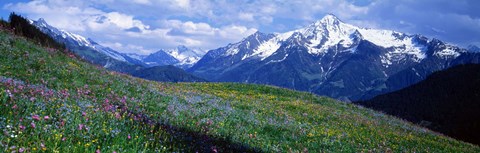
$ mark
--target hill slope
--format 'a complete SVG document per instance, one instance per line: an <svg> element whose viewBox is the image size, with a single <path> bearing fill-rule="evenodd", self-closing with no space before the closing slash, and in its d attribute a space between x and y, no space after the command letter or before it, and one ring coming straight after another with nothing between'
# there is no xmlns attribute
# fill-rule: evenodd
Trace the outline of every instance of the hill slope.
<svg viewBox="0 0 480 153"><path fill-rule="evenodd" d="M462 140L478 144L480 144L480 119L480 65L475 65L474 64L457 66L443 71L436 72L431 75L425 80L419 83L398 91L378 96L370 100L357 102L358 104L394 115L425 126L431 129Z"/></svg>
<svg viewBox="0 0 480 153"><path fill-rule="evenodd" d="M0 31L0 130L0 149L4 152L20 151L83 152L135 152L139 151L150 152L281 152L293 151L326 152L359 152L363 151L384 152L480 152L479 147L452 139L389 116L367 109L300 92L266 86L225 83L161 83L148 81L109 71L72 58L57 50L48 50L22 38Z"/></svg>
<svg viewBox="0 0 480 153"><path fill-rule="evenodd" d="M182 69L175 66L169 65L165 66L158 66L142 69L131 74L134 76L145 79L154 81L167 82L203 82L207 81L203 79L190 74L189 74Z"/></svg>

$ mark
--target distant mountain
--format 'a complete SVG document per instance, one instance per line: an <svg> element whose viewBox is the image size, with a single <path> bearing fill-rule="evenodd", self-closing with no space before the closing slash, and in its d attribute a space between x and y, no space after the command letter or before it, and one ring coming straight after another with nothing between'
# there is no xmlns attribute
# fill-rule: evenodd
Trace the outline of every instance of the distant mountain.
<svg viewBox="0 0 480 153"><path fill-rule="evenodd" d="M130 53L130 54L121 53L110 48L101 45L92 40L79 35L62 30L60 30L48 24L45 20L40 18L38 21L31 21L31 23L41 30L41 31L50 36L60 43L65 44L67 48L87 61L94 64L100 65L110 70L126 73L152 80L174 82L193 82L204 81L203 79L193 76L178 68L169 66L161 67L153 67L151 66L166 65L175 65L184 68L197 61L194 59L199 59L203 52L191 50L181 46L174 50L170 50L166 52L162 50L147 56ZM175 57L169 54L176 55Z"/></svg>
<svg viewBox="0 0 480 153"><path fill-rule="evenodd" d="M155 66L173 65L180 62L174 57L170 55L163 50L160 50L147 56L145 58L141 59L144 63L150 67Z"/></svg>
<svg viewBox="0 0 480 153"><path fill-rule="evenodd" d="M151 67L139 70L133 73L132 75L138 77L143 78L149 80L164 82L206 82L206 80L187 73L184 70L177 67L170 65L166 65L168 66L159 66Z"/></svg>
<svg viewBox="0 0 480 153"><path fill-rule="evenodd" d="M150 67L154 66L173 65L174 65L180 68L185 69L189 68L195 64L204 54L205 56L205 51L201 49L191 49L186 47L186 46L182 45L178 46L174 49L162 49L156 52L146 56L141 56L134 54L126 54L134 58L140 60Z"/></svg>
<svg viewBox="0 0 480 153"><path fill-rule="evenodd" d="M480 47L474 45L470 45L467 47L467 51L468 50L472 52L480 52Z"/></svg>
<svg viewBox="0 0 480 153"><path fill-rule="evenodd" d="M360 101L355 103L406 119L410 121L427 127L431 129L462 140L477 144L480 144L480 113L480 64L470 64L457 66L441 71L433 73L427 79L409 87L393 92L377 96L375 98L365 101Z"/></svg>
<svg viewBox="0 0 480 153"><path fill-rule="evenodd" d="M266 34L257 32L236 43L210 51L192 67L188 71L205 78L209 78L213 81L243 82L276 85L293 89L311 92L347 101L370 98L376 95L400 89L422 80L428 75L435 71L444 69L459 63L473 63L478 62L478 54L468 54L467 50L448 44L436 39L429 39L420 35L411 35L394 31L363 28L344 23L334 15L328 15L323 18L301 29L279 34Z"/></svg>
<svg viewBox="0 0 480 153"><path fill-rule="evenodd" d="M126 55L107 47L100 45L92 40L79 35L62 30L56 28L48 24L44 19L40 18L39 20L30 22L43 32L50 36L60 43L65 44L67 48L68 48L76 54L80 56L84 59L90 62L104 67L111 70L128 73L135 71L142 68L145 64L141 61Z"/></svg>

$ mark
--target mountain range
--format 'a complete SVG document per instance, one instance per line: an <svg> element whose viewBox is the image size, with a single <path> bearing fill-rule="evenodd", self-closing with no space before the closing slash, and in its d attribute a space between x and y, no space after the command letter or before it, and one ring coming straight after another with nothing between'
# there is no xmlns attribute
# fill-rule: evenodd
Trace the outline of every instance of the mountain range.
<svg viewBox="0 0 480 153"><path fill-rule="evenodd" d="M429 74L458 64L479 62L479 54L467 52L467 50L441 41L437 39L430 39L419 34L412 35L394 31L363 28L345 23L335 16L330 14L306 27L284 33L268 34L257 32L245 38L239 42L235 43L209 51L206 55L187 71L204 78L209 78L213 81L228 82L242 82L274 85L298 90L306 91L347 101L372 98L374 96L403 88L425 79Z"/></svg>
<svg viewBox="0 0 480 153"><path fill-rule="evenodd" d="M205 81L203 79L193 76L182 70L190 67L202 57L206 53L200 49L190 49L185 46L181 45L174 49L166 50L162 49L149 55L141 55L133 53L121 53L113 49L101 45L91 39L63 30L61 30L48 24L44 19L40 18L39 20L35 21L30 20L30 23L46 34L50 36L58 42L65 45L68 49L72 51L83 59L91 63L99 65L108 69L129 74L147 79L159 81L186 82L184 81ZM158 76L170 76L167 78L158 78ZM175 67L166 65L175 65ZM140 73L144 73L144 75L140 75Z"/></svg>
<svg viewBox="0 0 480 153"><path fill-rule="evenodd" d="M207 52L199 48L194 49L188 48L184 45L180 45L173 49L162 49L156 52L152 53L148 55L140 55L133 53L129 54L125 54L131 57L141 61L148 66L156 66L173 65L183 69L187 69L194 65L194 64Z"/></svg>
<svg viewBox="0 0 480 153"><path fill-rule="evenodd" d="M425 79L429 74L455 65L467 63L478 63L480 56L475 50L475 46L463 49L434 38L430 38L417 34L413 35L389 30L383 30L358 27L344 22L330 13L323 18L303 28L283 33L268 34L257 32L236 43L208 51L208 53L201 49L190 49L184 46L179 46L174 49L162 49L149 55L129 54L119 52L78 35L50 26L42 19L31 22L36 26L62 43L88 61L101 65L109 69L139 76L139 73L147 73L153 76L151 72L145 72L145 68L157 66L173 65L201 78L206 78L210 81L225 82L241 82L273 85L298 90L305 91L346 101L366 100L378 95L401 89ZM182 72L177 69L169 72Z"/></svg>

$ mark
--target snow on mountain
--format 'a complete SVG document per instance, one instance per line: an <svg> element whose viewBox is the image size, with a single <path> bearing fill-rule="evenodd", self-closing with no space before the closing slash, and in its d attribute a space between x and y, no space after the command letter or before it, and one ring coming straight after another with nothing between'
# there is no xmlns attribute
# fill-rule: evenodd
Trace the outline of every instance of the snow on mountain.
<svg viewBox="0 0 480 153"><path fill-rule="evenodd" d="M142 55L134 53L126 53L124 54L134 59L142 61L140 60L144 59L147 55Z"/></svg>
<svg viewBox="0 0 480 153"><path fill-rule="evenodd" d="M330 14L319 20L302 28L283 33L269 34L257 32L237 42L210 51L187 71L208 79L214 81L241 82L268 84L299 90L309 91L322 95L348 100L356 100L369 97L384 92L391 91L405 87L421 80L431 73L459 63L468 63L474 61L476 57L469 57L463 53L467 51L435 39L430 39L420 35L412 35L391 30L372 29L360 27L345 23L336 17Z"/></svg>
<svg viewBox="0 0 480 153"><path fill-rule="evenodd" d="M177 46L177 48L168 50L166 50L167 53L178 60L180 62L175 65L185 66L189 67L196 63L203 55L207 52L199 48L192 49L185 47L187 46L179 45L181 46Z"/></svg>
<svg viewBox="0 0 480 153"><path fill-rule="evenodd" d="M78 47L87 47L91 48L96 51L100 52L119 61L128 62L125 55L116 51L112 49L101 45L97 43L90 39L88 39L82 36L63 30L54 27L50 25L42 18L41 18L36 21L32 21L31 23L36 26L41 30L46 33L51 35L55 38L60 39L64 39L61 41L67 41L64 43L70 43Z"/></svg>
<svg viewBox="0 0 480 153"><path fill-rule="evenodd" d="M148 55L128 54L125 55L132 57L130 58L136 59L141 61L150 67L155 66L170 65L174 65L180 68L185 69L189 68L193 65L205 55L206 51L198 48L192 49L185 47L187 46L180 45L173 49L160 49L159 51L152 53Z"/></svg>
<svg viewBox="0 0 480 153"><path fill-rule="evenodd" d="M184 69L190 67L198 61L206 52L201 49L190 49L185 46L181 45L174 49L165 50L161 50L155 53L148 55L141 55L130 53L121 53L112 49L108 47L103 46L90 39L84 37L67 31L58 29L48 24L44 19L41 18L37 21L31 21L32 24L35 25L43 31L59 39L63 42L68 43L77 47L86 47L119 61L125 62L133 64L144 65L149 66L170 65L174 65Z"/></svg>
<svg viewBox="0 0 480 153"><path fill-rule="evenodd" d="M383 57L383 64L388 67L393 62L398 62L410 56L414 61L419 62L426 57L426 52L427 46L417 42L417 35L410 35L390 30L383 30L364 28L359 27L345 23L333 15L329 14L323 18L303 28L283 33L275 34L276 36L258 45L251 53L243 55L242 60L253 58L257 58L263 60L269 57L277 51L284 42L298 32L302 38L306 40L305 48L306 46L309 54L318 55L324 54L330 50L353 52L356 50L356 44L360 39L368 41L378 46L385 48L389 50ZM457 56L460 54L455 50L447 47L443 50L435 54L436 55L444 57L453 56ZM228 48L223 54L223 56L231 56L239 53L238 43L226 47Z"/></svg>

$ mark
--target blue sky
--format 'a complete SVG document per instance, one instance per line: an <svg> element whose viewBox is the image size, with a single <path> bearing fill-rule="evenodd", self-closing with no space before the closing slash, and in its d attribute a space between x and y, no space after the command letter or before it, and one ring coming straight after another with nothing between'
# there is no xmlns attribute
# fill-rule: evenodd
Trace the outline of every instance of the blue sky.
<svg viewBox="0 0 480 153"><path fill-rule="evenodd" d="M123 52L132 52L142 54L147 54L163 48L172 48L178 45L206 49L212 49L224 46L230 43L236 42L258 30L265 33L285 32L299 28L320 19L328 13L334 14L345 22L362 27L386 29L394 30L411 34L421 34L431 38L435 37L453 44L464 46L471 44L480 45L480 1L475 0L354 0L214 0L91 0L1 0L0 5L0 14L4 19L8 18L8 14L13 11L32 19L44 18L48 23L56 27L91 38L101 44Z"/></svg>

